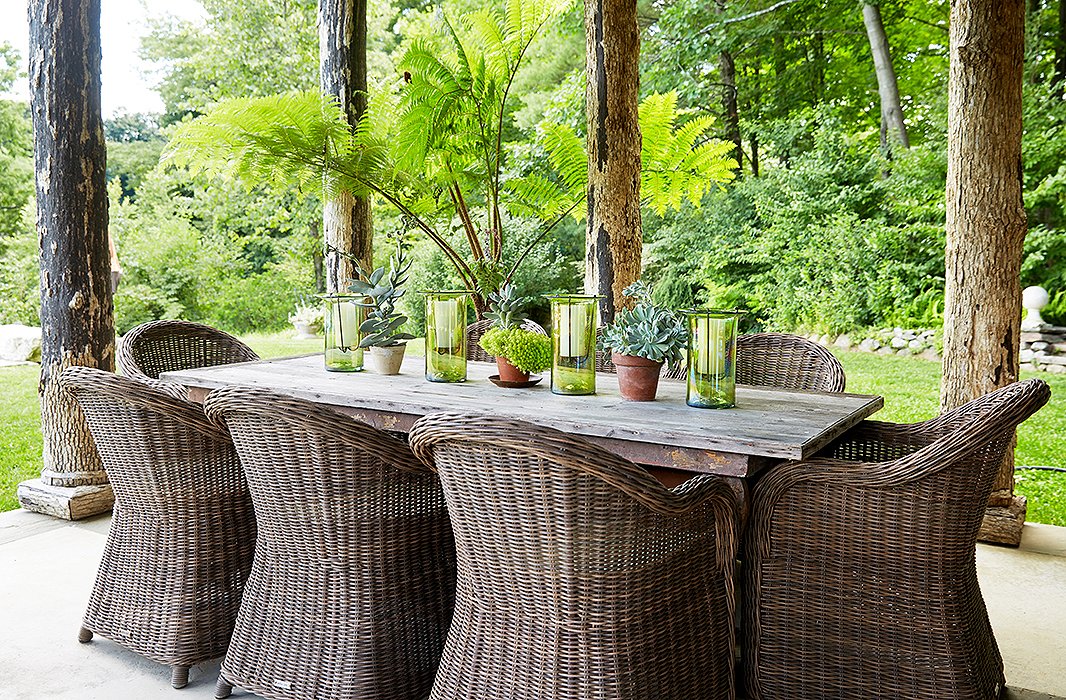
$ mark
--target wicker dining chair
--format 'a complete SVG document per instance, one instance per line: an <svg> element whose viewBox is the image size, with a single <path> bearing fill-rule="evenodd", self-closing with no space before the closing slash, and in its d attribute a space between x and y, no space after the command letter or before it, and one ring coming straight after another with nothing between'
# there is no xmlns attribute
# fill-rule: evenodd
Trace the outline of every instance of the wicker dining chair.
<svg viewBox="0 0 1066 700"><path fill-rule="evenodd" d="M225 653L252 561L256 532L253 509L238 457L227 434L210 423L198 406L137 381L91 368L73 366L62 373L59 381L79 402L115 494L115 507L105 548L79 636L81 642L91 641L94 632L153 661L172 666L172 685L177 689L187 684L189 667Z"/></svg>
<svg viewBox="0 0 1066 700"><path fill-rule="evenodd" d="M455 532L459 571L456 610L430 700L586 700L593 698L717 699L734 697L733 571L736 543L736 502L732 491L717 477L702 474L669 491L643 469L581 439L550 429L498 417L441 413L420 418L409 437L413 451L439 472Z"/></svg>
<svg viewBox="0 0 1066 700"><path fill-rule="evenodd" d="M130 377L157 379L164 372L259 360L259 356L250 348L232 335L202 324L178 320L161 320L140 324L123 337L117 362L123 374Z"/></svg>
<svg viewBox="0 0 1066 700"><path fill-rule="evenodd" d="M276 700L410 700L427 696L437 668L453 608L455 593L455 550L439 478L417 460L403 441L324 406L258 389L229 386L210 393L204 404L209 418L228 426L243 462L259 524L255 558L231 643L221 668L216 697L227 698L233 685Z"/></svg>
<svg viewBox="0 0 1066 700"><path fill-rule="evenodd" d="M493 326L493 320L483 319L468 325L466 330L467 336L467 359L471 361L487 362L491 363L496 361L494 357L488 354L480 345L478 341ZM545 336L549 335L543 327L531 320L527 319L522 322L522 328Z"/></svg>
<svg viewBox="0 0 1066 700"><path fill-rule="evenodd" d="M1008 386L923 423L900 425L870 421L860 424L817 458L774 467L756 484L746 548L743 651L747 694L753 700L787 699L986 700L1000 697L1004 682L1002 660L990 625L975 570L975 543L991 490L1017 426L1047 402L1051 393L1046 383L1033 379Z"/></svg>
<svg viewBox="0 0 1066 700"><path fill-rule="evenodd" d="M738 384L772 387L786 389L831 392L844 392L846 377L842 364L832 353L820 345L800 336L780 333L740 334L737 339L736 362L736 380ZM671 379L685 380L687 369L683 364L666 371L665 376Z"/></svg>

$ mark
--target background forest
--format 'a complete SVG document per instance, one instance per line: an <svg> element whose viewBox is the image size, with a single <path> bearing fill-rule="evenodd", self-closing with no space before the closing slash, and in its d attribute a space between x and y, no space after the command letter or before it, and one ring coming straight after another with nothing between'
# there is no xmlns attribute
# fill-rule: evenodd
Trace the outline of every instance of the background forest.
<svg viewBox="0 0 1066 700"><path fill-rule="evenodd" d="M877 5L898 86L904 125L884 124L871 45L870 5L851 0L672 0L640 3L642 30L641 94L676 92L686 116L714 115L713 135L732 143L741 170L731 183L713 188L698 207L688 203L669 213L644 210L645 274L660 300L678 306L700 303L747 307L757 327L825 333L886 326L939 327L943 295L948 1L884 0ZM321 202L303 192L253 188L162 163L160 157L175 123L206 112L221 101L318 87L316 0L204 0L206 23L159 21L143 44L142 55L158 69L166 113L120 115L106 122L111 229L124 274L115 302L118 331L158 317L196 319L237 333L283 328L296 302L322 289ZM1023 193L1030 221L1022 283L1046 286L1054 296L1044 318L1066 324L1065 130L1066 18L1062 3L1030 0L1027 27ZM549 170L541 136L554 123L584 131L584 37L581 6L575 6L536 40L513 87L504 132L510 175ZM31 139L27 105L0 101L0 323L37 323L36 239L33 230ZM371 92L396 92L404 79L399 60L415 42L439 42L441 21L482 7L473 0L376 0L370 4L369 65ZM515 279L523 295L578 288L583 270L584 223L569 218L533 250ZM413 289L454 285L454 273L435 244L413 233ZM535 220L508 220L508 245L524 249L538 230ZM373 220L379 241L403 224L395 211L377 202ZM12 49L0 46L0 89L17 79ZM408 310L416 327L422 321L418 301Z"/></svg>

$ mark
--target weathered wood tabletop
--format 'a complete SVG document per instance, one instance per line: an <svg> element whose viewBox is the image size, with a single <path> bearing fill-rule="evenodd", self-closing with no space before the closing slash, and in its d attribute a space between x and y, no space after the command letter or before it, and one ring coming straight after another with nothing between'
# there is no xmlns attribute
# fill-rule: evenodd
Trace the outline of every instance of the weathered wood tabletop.
<svg viewBox="0 0 1066 700"><path fill-rule="evenodd" d="M368 372L342 373L324 371L321 354L164 373L161 378L188 386L192 400L202 401L210 390L227 385L255 386L331 406L378 428L407 432L420 416L439 411L479 412L509 416L583 436L635 462L680 470L744 477L783 459L805 459L884 405L881 396L790 391L757 387L737 386L737 408L716 410L687 407L684 382L662 380L655 402L631 402L621 399L614 374L598 373L596 396L561 396L550 393L550 376L545 375L542 384L526 389L502 389L489 382L488 377L497 373L494 365L470 362L467 382L452 384L426 382L424 375L424 359L420 357L406 357L400 376L383 376Z"/></svg>

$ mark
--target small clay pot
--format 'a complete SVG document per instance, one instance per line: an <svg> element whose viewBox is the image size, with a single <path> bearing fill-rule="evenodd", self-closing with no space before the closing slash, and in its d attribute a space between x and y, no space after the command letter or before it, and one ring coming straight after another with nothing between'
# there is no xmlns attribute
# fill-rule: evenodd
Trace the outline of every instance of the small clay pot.
<svg viewBox="0 0 1066 700"><path fill-rule="evenodd" d="M380 347L375 346L368 349L366 357L367 365L373 372L384 375L395 375L399 374L406 346L402 343L394 346Z"/></svg>
<svg viewBox="0 0 1066 700"><path fill-rule="evenodd" d="M519 369L504 357L496 357L499 378L501 381L519 383L529 381L530 373Z"/></svg>
<svg viewBox="0 0 1066 700"><path fill-rule="evenodd" d="M660 373L663 363L653 361L640 357L612 353L612 362L616 368L620 392L625 399L633 401L651 401L655 399Z"/></svg>

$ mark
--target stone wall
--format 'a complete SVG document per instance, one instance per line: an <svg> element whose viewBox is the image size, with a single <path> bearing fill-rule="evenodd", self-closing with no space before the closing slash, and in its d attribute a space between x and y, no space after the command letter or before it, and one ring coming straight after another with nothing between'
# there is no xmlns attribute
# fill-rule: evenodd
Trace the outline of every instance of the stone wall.
<svg viewBox="0 0 1066 700"><path fill-rule="evenodd" d="M1066 327L1043 324L1039 330L1023 330L1021 334L1021 342L1020 361L1024 368L1038 369L1057 374L1066 372Z"/></svg>

